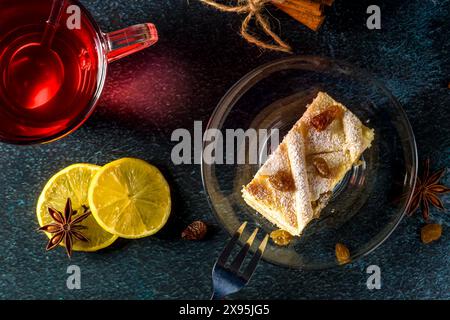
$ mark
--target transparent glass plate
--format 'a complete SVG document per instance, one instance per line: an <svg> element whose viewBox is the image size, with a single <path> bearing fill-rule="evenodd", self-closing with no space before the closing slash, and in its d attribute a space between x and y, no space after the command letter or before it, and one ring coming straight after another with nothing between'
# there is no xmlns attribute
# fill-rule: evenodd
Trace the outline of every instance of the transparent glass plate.
<svg viewBox="0 0 450 320"><path fill-rule="evenodd" d="M263 258L267 261L282 266L304 269L324 269L338 265L335 256L335 243L342 242L350 249L352 261L372 251L388 238L404 215L415 185L417 169L417 151L412 129L404 111L389 91L370 74L345 63L324 58L296 56L276 61L262 66L249 73L236 83L222 99L212 115L207 128L220 130L225 137L227 129L278 129L280 141L302 115L306 107L320 91L326 92L335 99L345 105L369 127L375 129L375 140L371 148L364 152L359 166L355 166L335 189L331 200L321 214L320 218L312 221L306 228L301 236L294 239L289 246L280 247L270 241ZM202 167L203 184L214 215L227 231L232 235L244 221L249 221L249 227L241 239L247 239L253 229L258 227L264 231L257 234L260 241L266 233L277 229L243 201L241 194L242 186L250 182L262 163L264 157L259 157L258 164L209 164L203 160ZM235 144L234 150L226 150L226 154L245 152L248 159L248 146ZM277 147L270 134L267 139L261 142L271 152ZM204 140L204 147L214 142ZM259 241L255 241L254 251Z"/></svg>

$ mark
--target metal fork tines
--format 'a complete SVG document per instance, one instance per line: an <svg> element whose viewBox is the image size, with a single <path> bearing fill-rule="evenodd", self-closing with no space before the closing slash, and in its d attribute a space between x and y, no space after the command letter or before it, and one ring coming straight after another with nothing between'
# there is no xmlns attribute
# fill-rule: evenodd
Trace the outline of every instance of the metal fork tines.
<svg viewBox="0 0 450 320"><path fill-rule="evenodd" d="M247 266L242 272L240 271L244 261L255 239L259 229L256 228L240 251L231 263L227 267L227 262L246 226L248 222L244 222L235 233L220 255L213 268L212 274L213 284L213 294L211 299L221 299L240 290L248 283L256 268L265 250L269 236L266 234L258 249Z"/></svg>

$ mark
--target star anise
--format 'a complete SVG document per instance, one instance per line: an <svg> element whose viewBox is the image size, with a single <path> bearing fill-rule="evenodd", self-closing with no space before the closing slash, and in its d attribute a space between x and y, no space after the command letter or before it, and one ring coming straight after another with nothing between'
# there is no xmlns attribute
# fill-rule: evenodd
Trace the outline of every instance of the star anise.
<svg viewBox="0 0 450 320"><path fill-rule="evenodd" d="M420 208L424 219L428 221L430 204L440 210L445 210L444 205L439 196L450 192L450 188L440 183L441 178L443 177L446 171L445 167L431 174L430 173L430 161L428 158L424 164L423 173L422 178L418 177L411 202L408 210L408 214L411 215Z"/></svg>
<svg viewBox="0 0 450 320"><path fill-rule="evenodd" d="M92 213L89 209L84 207L84 213L74 219L74 216L78 213L72 207L71 199L68 197L65 207L64 214L54 209L49 207L48 211L54 222L39 228L39 230L53 235L49 241L46 248L47 251L54 249L63 241L68 255L70 258L72 254L72 247L74 238L84 242L90 241L80 232L88 228L79 224L88 217Z"/></svg>

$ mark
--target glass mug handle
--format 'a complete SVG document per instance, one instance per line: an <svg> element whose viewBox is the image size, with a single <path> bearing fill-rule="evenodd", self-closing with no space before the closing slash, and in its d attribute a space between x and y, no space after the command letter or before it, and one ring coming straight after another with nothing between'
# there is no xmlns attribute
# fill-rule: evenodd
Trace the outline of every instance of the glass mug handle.
<svg viewBox="0 0 450 320"><path fill-rule="evenodd" d="M120 30L104 34L107 45L107 52L108 62L112 62L119 59L149 47L156 43L158 40L158 33L155 25L148 23L136 25Z"/></svg>

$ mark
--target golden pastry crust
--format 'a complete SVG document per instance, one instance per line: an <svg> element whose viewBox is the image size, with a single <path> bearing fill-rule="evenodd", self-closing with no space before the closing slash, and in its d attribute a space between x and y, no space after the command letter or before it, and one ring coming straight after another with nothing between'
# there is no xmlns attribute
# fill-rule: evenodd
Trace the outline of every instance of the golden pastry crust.
<svg viewBox="0 0 450 320"><path fill-rule="evenodd" d="M334 188L358 160L365 149L369 148L374 138L374 132L362 124L360 120L343 105L339 103L323 92L319 92L317 96L306 111L289 132L278 147L259 170L252 181L242 190L244 200L249 205L274 224L294 235L300 235L309 222L320 215L320 211L326 206Z"/></svg>

